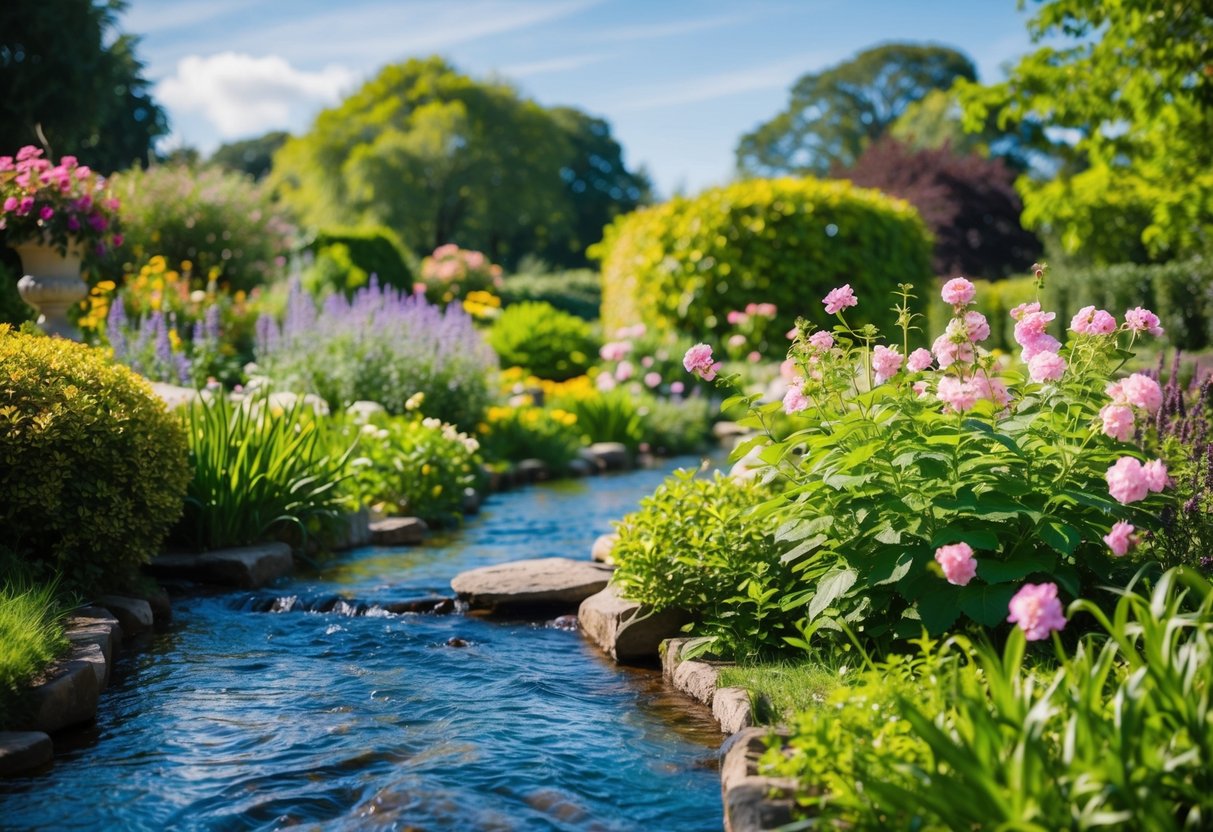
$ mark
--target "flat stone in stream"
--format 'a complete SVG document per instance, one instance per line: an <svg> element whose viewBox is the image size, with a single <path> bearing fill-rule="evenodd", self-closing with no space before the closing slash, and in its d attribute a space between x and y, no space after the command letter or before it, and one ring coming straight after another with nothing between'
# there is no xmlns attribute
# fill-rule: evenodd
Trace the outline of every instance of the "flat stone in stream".
<svg viewBox="0 0 1213 832"><path fill-rule="evenodd" d="M516 610L528 608L563 608L572 611L585 599L606 587L613 570L606 565L555 557L549 558L517 561L475 569L457 575L450 583L454 591L474 609L489 609Z"/></svg>
<svg viewBox="0 0 1213 832"><path fill-rule="evenodd" d="M376 546L402 546L417 545L423 542L428 526L423 520L415 517L392 517L370 523L371 541Z"/></svg>
<svg viewBox="0 0 1213 832"><path fill-rule="evenodd" d="M98 598L97 603L106 609L116 617L120 623L124 634L128 636L133 636L152 629L154 622L153 611L148 601L141 599L112 595L105 595Z"/></svg>
<svg viewBox="0 0 1213 832"><path fill-rule="evenodd" d="M49 736L42 732L17 732L0 732L0 777L18 775L45 766L51 762L53 755L53 746Z"/></svg>
<svg viewBox="0 0 1213 832"><path fill-rule="evenodd" d="M25 727L51 734L63 729L92 722L95 718L100 687L94 661L78 660L68 660L58 664L47 681L31 689L34 713L31 723ZM86 645L94 650L93 658L100 657L100 650L94 645Z"/></svg>
<svg viewBox="0 0 1213 832"><path fill-rule="evenodd" d="M212 551L196 554L166 554L154 558L147 568L154 576L169 578L184 578L196 581L245 588L258 588L292 572L293 562L290 546L280 541L252 546Z"/></svg>
<svg viewBox="0 0 1213 832"><path fill-rule="evenodd" d="M650 609L621 597L613 586L608 586L600 592L584 600L579 607L578 618L582 630L609 655L620 663L639 661L644 662L657 660L660 643L677 635L688 619L685 613L673 609L655 613Z"/></svg>

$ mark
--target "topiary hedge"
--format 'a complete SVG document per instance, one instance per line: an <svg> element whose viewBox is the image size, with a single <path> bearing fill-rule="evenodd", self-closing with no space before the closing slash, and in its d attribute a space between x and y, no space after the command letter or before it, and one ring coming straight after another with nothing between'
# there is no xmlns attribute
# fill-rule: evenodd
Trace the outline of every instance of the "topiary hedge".
<svg viewBox="0 0 1213 832"><path fill-rule="evenodd" d="M901 281L915 283L920 300L927 296L931 275L931 239L918 214L908 203L841 181L784 178L750 180L706 191L694 198L680 198L619 217L606 229L604 240L590 250L603 264L603 331L641 322L661 330L677 330L697 338L723 335L728 329L726 314L754 302L769 302L778 306L777 326L786 331L801 314L820 326L833 327L819 300L833 287L849 282L859 296L889 299L852 309L848 321L890 327L895 320L891 293ZM771 349L782 356L784 345L776 338Z"/></svg>
<svg viewBox="0 0 1213 832"><path fill-rule="evenodd" d="M561 381L584 374L596 359L599 345L588 323L581 318L560 311L547 302L524 302L507 307L493 325L487 339L505 367L517 366L542 379Z"/></svg>
<svg viewBox="0 0 1213 832"><path fill-rule="evenodd" d="M92 590L118 584L154 555L181 512L188 477L184 428L139 375L109 359L104 351L69 341L19 333L0 324L0 523L6 547L40 576L60 572L67 587Z"/></svg>
<svg viewBox="0 0 1213 832"><path fill-rule="evenodd" d="M341 255L368 276L372 274L377 275L380 284L411 291L415 276L408 264L404 246L397 235L385 227L330 229L320 231L306 248L319 258L327 248L338 246L345 247ZM351 290L360 286L334 287Z"/></svg>

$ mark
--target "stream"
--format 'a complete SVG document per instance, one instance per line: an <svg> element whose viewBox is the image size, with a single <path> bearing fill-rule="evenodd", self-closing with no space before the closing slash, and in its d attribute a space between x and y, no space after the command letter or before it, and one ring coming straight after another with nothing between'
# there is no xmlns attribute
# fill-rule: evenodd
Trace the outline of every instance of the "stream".
<svg viewBox="0 0 1213 832"><path fill-rule="evenodd" d="M722 821L716 751L723 738L711 716L663 685L659 671L618 668L577 632L540 621L500 621L460 614L387 613L385 605L450 593L449 580L462 570L519 559L558 556L587 559L592 542L657 486L682 458L656 469L534 486L489 497L482 511L461 529L433 537L421 548L357 548L269 589L174 596L174 624L140 649L122 653L93 728L56 740L57 756L49 773L0 782L0 830L320 829L353 830L720 830ZM290 612L263 612L276 601Z"/></svg>

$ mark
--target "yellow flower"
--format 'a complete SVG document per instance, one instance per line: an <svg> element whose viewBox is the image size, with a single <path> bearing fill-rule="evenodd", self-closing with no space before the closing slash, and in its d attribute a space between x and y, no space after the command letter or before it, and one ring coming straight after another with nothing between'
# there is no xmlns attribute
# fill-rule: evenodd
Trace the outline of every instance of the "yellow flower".
<svg viewBox="0 0 1213 832"><path fill-rule="evenodd" d="M429 476L433 468L427 463L422 465L421 472L422 476Z"/></svg>
<svg viewBox="0 0 1213 832"><path fill-rule="evenodd" d="M182 349L182 340L177 330L174 328L168 330L168 336L170 343L173 352L180 352Z"/></svg>

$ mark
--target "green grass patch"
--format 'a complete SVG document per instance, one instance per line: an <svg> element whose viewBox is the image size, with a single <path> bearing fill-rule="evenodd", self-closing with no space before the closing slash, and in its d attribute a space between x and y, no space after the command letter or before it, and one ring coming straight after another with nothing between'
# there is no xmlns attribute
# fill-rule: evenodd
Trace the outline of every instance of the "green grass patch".
<svg viewBox="0 0 1213 832"><path fill-rule="evenodd" d="M837 667L811 661L725 667L721 669L717 687L742 687L748 689L755 704L755 719L761 723L774 724L786 721L793 713L818 707L834 690L846 683L848 669L840 663Z"/></svg>
<svg viewBox="0 0 1213 832"><path fill-rule="evenodd" d="M68 646L62 623L64 613L53 585L29 585L14 583L0 587L0 730L15 723L22 713L25 686L50 664Z"/></svg>

